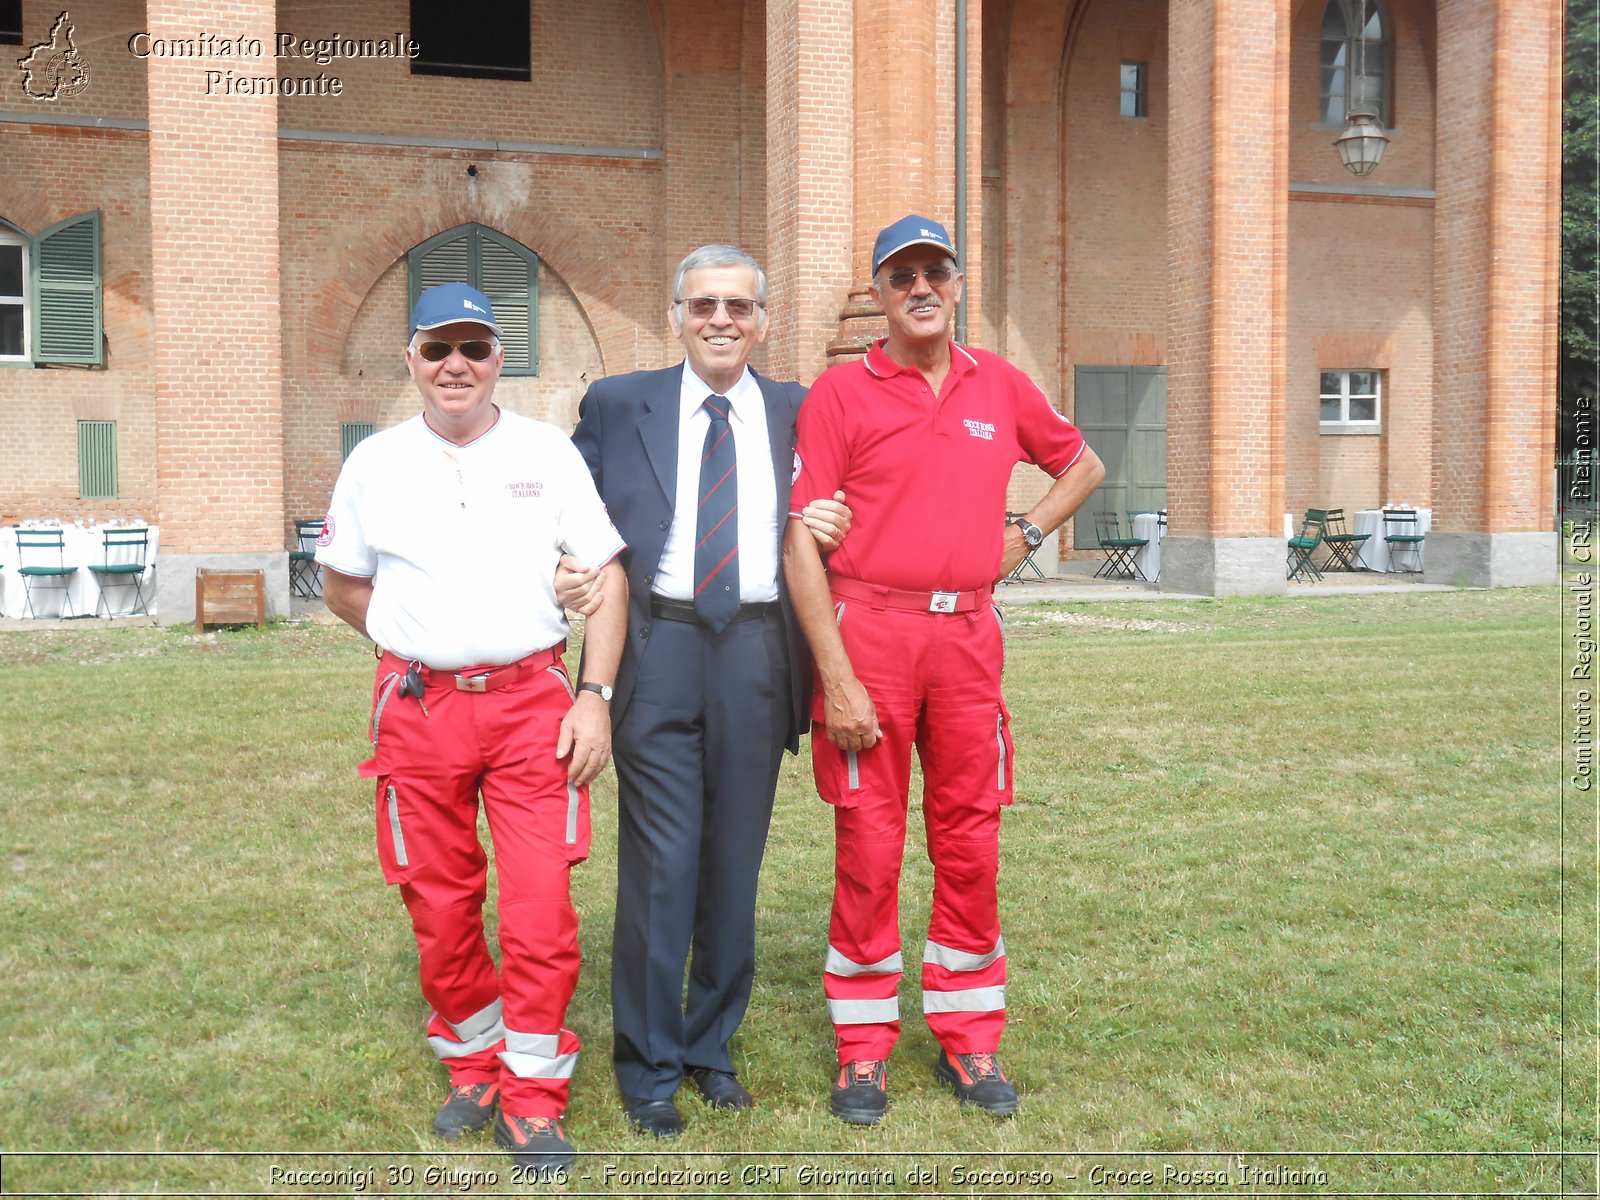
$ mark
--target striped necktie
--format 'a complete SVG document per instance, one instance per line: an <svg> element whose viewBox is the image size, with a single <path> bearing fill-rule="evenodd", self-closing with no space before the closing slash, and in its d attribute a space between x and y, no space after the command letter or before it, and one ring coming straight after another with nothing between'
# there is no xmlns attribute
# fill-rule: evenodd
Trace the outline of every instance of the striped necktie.
<svg viewBox="0 0 1600 1200"><path fill-rule="evenodd" d="M721 631L739 611L740 599L738 560L737 471L734 440L728 419L730 405L725 396L711 395L703 402L710 419L700 467L694 574L695 584L694 605L702 620L714 630Z"/></svg>

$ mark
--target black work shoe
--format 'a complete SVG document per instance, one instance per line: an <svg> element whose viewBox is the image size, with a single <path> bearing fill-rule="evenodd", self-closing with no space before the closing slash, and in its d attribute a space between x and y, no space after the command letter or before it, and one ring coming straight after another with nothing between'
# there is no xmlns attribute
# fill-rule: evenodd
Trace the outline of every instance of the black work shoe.
<svg viewBox="0 0 1600 1200"><path fill-rule="evenodd" d="M682 1119L672 1100L651 1100L621 1095L622 1103L629 1122L635 1130L661 1138L675 1137L682 1133L684 1127Z"/></svg>
<svg viewBox="0 0 1600 1200"><path fill-rule="evenodd" d="M704 1068L693 1068L687 1073L707 1104L715 1109L740 1110L753 1108L755 1104L754 1097L738 1080L734 1073Z"/></svg>
<svg viewBox="0 0 1600 1200"><path fill-rule="evenodd" d="M996 1117L1010 1117L1018 1111L1018 1091L1002 1072L995 1053L973 1053L952 1056L942 1049L935 1067L935 1077L941 1083L952 1088L962 1103L970 1104Z"/></svg>
<svg viewBox="0 0 1600 1200"><path fill-rule="evenodd" d="M433 1124L434 1133L443 1138L453 1140L482 1129L493 1119L499 1092L499 1083L478 1083L452 1087L449 1097L436 1114Z"/></svg>
<svg viewBox="0 0 1600 1200"><path fill-rule="evenodd" d="M831 1111L834 1116L848 1123L862 1125L876 1125L887 1111L886 1064L883 1060L856 1060L843 1065L832 1094Z"/></svg>
<svg viewBox="0 0 1600 1200"><path fill-rule="evenodd" d="M562 1129L558 1118L509 1116L501 1112L494 1126L494 1138L499 1145L511 1150L515 1165L538 1179L564 1184L576 1158L575 1150Z"/></svg>

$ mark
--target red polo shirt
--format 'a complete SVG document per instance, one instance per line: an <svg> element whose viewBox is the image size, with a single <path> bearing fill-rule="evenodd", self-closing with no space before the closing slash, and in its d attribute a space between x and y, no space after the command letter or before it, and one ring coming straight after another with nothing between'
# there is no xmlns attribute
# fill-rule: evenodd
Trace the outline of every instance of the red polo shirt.
<svg viewBox="0 0 1600 1200"><path fill-rule="evenodd" d="M879 340L862 360L829 368L812 386L799 413L791 519L812 499L843 490L854 515L850 534L829 559L829 571L889 587L922 590L974 590L995 583L1002 554L1007 489L1015 463L1030 462L1059 478L1082 454L1084 439L1024 373L993 353L951 343L951 368L940 396L935 396L920 371L893 363Z"/></svg>

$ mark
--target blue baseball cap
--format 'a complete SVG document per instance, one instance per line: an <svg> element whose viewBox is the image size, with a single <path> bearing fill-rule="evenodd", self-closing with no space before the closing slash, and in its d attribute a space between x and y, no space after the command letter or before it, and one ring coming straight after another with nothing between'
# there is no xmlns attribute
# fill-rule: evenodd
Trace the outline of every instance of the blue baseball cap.
<svg viewBox="0 0 1600 1200"><path fill-rule="evenodd" d="M501 332L495 322L492 307L486 296L465 283L451 282L434 286L422 292L412 313L410 335L420 330L430 330L454 323L471 322L485 326L497 335Z"/></svg>
<svg viewBox="0 0 1600 1200"><path fill-rule="evenodd" d="M944 250L952 259L956 259L956 252L948 232L942 224L927 218L912 214L903 217L883 229L878 236L873 249L871 273L874 277L885 260L906 247L925 244Z"/></svg>

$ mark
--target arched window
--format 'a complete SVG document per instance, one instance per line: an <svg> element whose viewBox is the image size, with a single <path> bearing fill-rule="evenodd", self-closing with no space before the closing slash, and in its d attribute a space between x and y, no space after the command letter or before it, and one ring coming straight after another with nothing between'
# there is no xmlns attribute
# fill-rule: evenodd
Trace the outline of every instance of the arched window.
<svg viewBox="0 0 1600 1200"><path fill-rule="evenodd" d="M0 217L0 362L8 365L49 364L104 365L101 246L101 214L97 211L69 218L32 237Z"/></svg>
<svg viewBox="0 0 1600 1200"><path fill-rule="evenodd" d="M1325 124L1342 125L1350 111L1374 111L1386 127L1392 126L1390 71L1391 34L1389 24L1376 0L1328 0L1324 14L1321 38L1320 115Z"/></svg>
<svg viewBox="0 0 1600 1200"><path fill-rule="evenodd" d="M476 223L463 225L434 236L413 249L408 255L409 309L425 288L447 282L464 282L484 293L492 304L505 352L504 374L508 376L538 375L538 293L539 259L530 249L494 230Z"/></svg>

